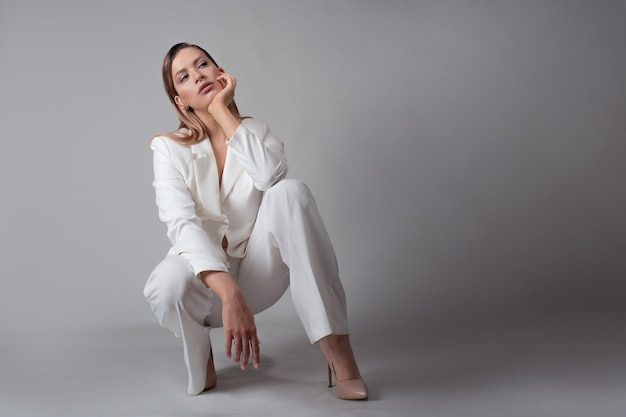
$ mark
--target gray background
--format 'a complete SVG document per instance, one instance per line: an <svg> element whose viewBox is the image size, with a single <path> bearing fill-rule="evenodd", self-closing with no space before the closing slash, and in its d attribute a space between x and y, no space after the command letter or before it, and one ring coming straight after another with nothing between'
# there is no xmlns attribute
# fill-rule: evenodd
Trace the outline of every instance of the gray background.
<svg viewBox="0 0 626 417"><path fill-rule="evenodd" d="M604 336L623 331L626 260L626 194L624 190L626 143L626 1L331 1L303 2L271 1L104 1L0 1L0 122L2 127L1 180L0 322L1 386L16 387L6 370L17 373L23 346L43 347L80 334L128 329L130 335L158 326L140 292L149 273L169 248L164 229L156 217L148 141L153 134L174 129L178 124L161 85L160 68L163 55L172 44L183 41L202 44L226 70L238 77L237 102L243 114L266 120L285 144L291 168L289 176L306 181L312 187L336 248L355 337L372 361L398 344L414 344L424 333L444 338L485 328L482 334L557 320L587 325L586 330L611 327ZM276 323L293 324L291 303L286 298L260 318L262 340L271 339ZM296 329L289 339L301 344L303 336Z"/></svg>

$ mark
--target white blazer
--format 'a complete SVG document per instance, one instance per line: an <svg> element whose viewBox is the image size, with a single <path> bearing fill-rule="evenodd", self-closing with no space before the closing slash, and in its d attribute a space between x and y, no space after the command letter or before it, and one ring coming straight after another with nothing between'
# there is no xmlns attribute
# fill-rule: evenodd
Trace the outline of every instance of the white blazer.
<svg viewBox="0 0 626 417"><path fill-rule="evenodd" d="M180 254L188 260L196 274L206 270L228 271L228 256L239 258L245 256L247 243L252 230L264 191L286 176L287 167L283 143L271 133L266 123L253 119L244 119L231 138L227 142L227 153L220 187L215 156L208 138L190 146L181 145L169 138L162 136L155 137L150 145L153 152L154 182L159 218L167 225L167 235L173 245L169 253ZM226 251L221 247L224 236L229 241Z"/></svg>

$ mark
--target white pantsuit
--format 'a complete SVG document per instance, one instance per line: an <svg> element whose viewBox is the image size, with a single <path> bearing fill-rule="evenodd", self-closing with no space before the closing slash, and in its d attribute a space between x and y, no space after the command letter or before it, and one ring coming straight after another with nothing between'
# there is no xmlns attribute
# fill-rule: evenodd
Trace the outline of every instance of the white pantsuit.
<svg viewBox="0 0 626 417"><path fill-rule="evenodd" d="M197 278L199 273L206 270L228 271L240 287L253 314L260 312L274 304L290 286L294 304L309 340L313 343L330 334L348 334L345 298L332 245L309 188L300 181L285 179L286 165L282 144L269 130L265 123L246 118L230 140L221 185L217 182L217 172L211 147L207 139L189 147L180 145L168 138L160 137L153 141L156 192L160 218L166 223L172 248L150 275L144 293L160 324L182 338L185 361L189 378L188 393L194 395L203 391L206 377L206 367L211 348L209 336L210 328L222 326L220 299ZM225 237L228 243L227 249L221 248Z"/></svg>

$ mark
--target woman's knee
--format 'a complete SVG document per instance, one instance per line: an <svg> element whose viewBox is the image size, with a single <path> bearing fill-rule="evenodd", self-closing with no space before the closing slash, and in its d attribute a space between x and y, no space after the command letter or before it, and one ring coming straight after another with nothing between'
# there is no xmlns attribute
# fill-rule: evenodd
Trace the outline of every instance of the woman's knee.
<svg viewBox="0 0 626 417"><path fill-rule="evenodd" d="M190 266L182 256L177 255L167 257L158 264L151 274L144 288L144 296L154 310L172 309L185 298L195 277Z"/></svg>

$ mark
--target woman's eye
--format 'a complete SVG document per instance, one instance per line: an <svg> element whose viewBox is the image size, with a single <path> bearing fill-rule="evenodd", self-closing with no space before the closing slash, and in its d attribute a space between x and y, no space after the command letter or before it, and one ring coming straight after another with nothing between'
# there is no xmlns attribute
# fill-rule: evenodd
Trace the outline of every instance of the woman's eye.
<svg viewBox="0 0 626 417"><path fill-rule="evenodd" d="M181 83L185 81L188 77L188 74L184 74L186 75L181 76L179 82L181 82Z"/></svg>
<svg viewBox="0 0 626 417"><path fill-rule="evenodd" d="M198 66L199 68L202 67L206 66L208 64L204 61L202 61Z"/></svg>

